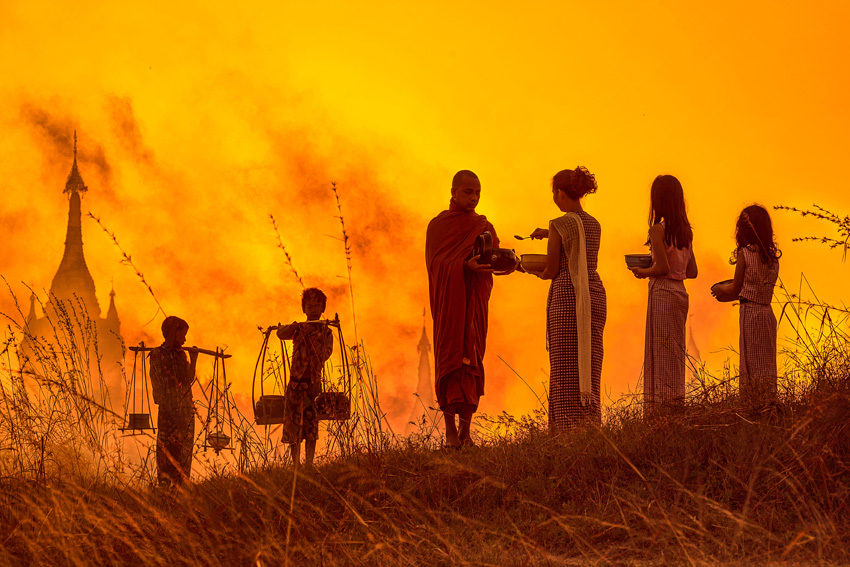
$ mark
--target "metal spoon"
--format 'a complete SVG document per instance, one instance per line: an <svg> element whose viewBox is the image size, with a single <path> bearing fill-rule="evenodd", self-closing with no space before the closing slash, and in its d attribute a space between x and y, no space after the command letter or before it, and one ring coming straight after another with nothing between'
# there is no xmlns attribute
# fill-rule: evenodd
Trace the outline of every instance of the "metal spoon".
<svg viewBox="0 0 850 567"><path fill-rule="evenodd" d="M529 236L524 237L519 235L514 235L514 239L515 238L519 240L530 239L533 237Z"/></svg>

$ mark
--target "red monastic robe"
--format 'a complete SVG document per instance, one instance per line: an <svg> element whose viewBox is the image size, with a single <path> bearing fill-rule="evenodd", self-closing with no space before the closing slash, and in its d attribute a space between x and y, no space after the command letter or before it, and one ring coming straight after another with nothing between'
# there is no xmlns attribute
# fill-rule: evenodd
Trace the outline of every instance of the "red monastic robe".
<svg viewBox="0 0 850 567"><path fill-rule="evenodd" d="M461 210L452 202L449 210L443 211L429 223L426 236L426 266L428 271L431 309L434 324L435 388L441 406L445 401L446 385L441 383L447 376L466 365L472 369L473 380L462 380L460 385L466 402L478 406L478 397L484 394L483 358L485 350L488 325L488 305L493 283L492 274L474 272L464 268L463 264L470 256L476 237L485 231L491 231L494 247L499 246L494 228L485 216Z"/></svg>

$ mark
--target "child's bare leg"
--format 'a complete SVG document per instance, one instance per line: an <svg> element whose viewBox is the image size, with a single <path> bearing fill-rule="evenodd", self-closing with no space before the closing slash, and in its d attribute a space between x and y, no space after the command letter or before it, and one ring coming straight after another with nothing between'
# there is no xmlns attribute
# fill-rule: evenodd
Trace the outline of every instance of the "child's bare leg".
<svg viewBox="0 0 850 567"><path fill-rule="evenodd" d="M312 468L314 459L317 442L316 440L305 440L305 466L308 468Z"/></svg>
<svg viewBox="0 0 850 567"><path fill-rule="evenodd" d="M446 412L444 410L444 414L446 433L446 444L450 447L459 447L461 443L455 421L455 414Z"/></svg>
<svg viewBox="0 0 850 567"><path fill-rule="evenodd" d="M293 466L297 468L300 466L300 443L290 443L290 449L291 457L293 462Z"/></svg>

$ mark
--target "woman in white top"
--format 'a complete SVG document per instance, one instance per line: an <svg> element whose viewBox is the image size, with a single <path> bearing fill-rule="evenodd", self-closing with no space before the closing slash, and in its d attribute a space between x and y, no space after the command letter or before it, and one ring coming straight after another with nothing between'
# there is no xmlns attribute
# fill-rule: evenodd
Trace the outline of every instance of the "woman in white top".
<svg viewBox="0 0 850 567"><path fill-rule="evenodd" d="M686 327L689 299L683 280L697 277L698 272L692 246L693 232L687 216L682 186L677 178L671 175L660 175L652 182L649 239L653 264L648 268L631 268L637 278L649 278L644 367L644 393L645 413L651 413L660 407L682 403L685 397Z"/></svg>

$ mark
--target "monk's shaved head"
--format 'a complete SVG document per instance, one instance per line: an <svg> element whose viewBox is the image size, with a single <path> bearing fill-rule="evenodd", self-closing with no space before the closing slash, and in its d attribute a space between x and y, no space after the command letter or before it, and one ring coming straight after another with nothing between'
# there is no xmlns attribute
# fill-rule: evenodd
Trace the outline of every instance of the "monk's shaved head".
<svg viewBox="0 0 850 567"><path fill-rule="evenodd" d="M454 176L452 180L452 189L458 188L463 181L465 177L468 177L480 181L477 175L473 172L469 170L462 170L457 172Z"/></svg>

